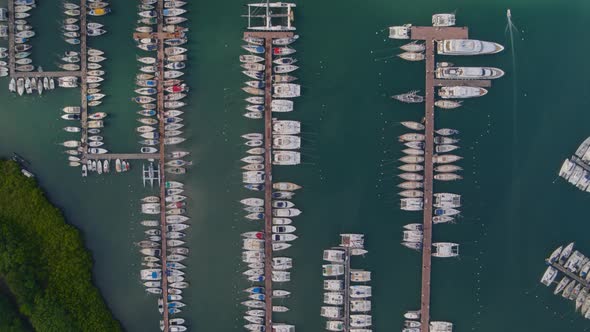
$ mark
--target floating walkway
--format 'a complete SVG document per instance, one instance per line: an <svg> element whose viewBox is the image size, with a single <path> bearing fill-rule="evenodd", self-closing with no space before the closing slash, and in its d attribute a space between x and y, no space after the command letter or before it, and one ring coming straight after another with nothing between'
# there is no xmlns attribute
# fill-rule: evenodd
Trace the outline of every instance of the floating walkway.
<svg viewBox="0 0 590 332"><path fill-rule="evenodd" d="M278 38L294 37L292 32L278 32L258 31L256 32L244 32L244 38L251 37L260 38L264 39L265 55L265 93L264 95L266 108L264 114L264 146L265 150L264 155L265 174L264 191L264 222L265 244L265 265L264 270L265 282L265 331L272 331L273 295L272 270L273 245L272 236L273 217L272 212L272 162L273 158L272 151L273 134L272 123L273 119L270 107L272 100L272 68L273 62L272 55L272 40Z"/></svg>

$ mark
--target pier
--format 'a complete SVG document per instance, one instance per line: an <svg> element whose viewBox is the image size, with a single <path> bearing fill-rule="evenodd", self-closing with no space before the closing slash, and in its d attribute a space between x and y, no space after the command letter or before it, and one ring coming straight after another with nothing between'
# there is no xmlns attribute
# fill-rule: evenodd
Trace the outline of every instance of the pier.
<svg viewBox="0 0 590 332"><path fill-rule="evenodd" d="M161 158L161 154L157 153L152 154L132 153L122 153L118 154L114 153L108 153L104 154L86 154L86 159L106 159L111 160L115 159L136 160L148 160L152 159L156 160Z"/></svg>
<svg viewBox="0 0 590 332"><path fill-rule="evenodd" d="M350 265L351 265L350 261L351 257L351 251L350 247L339 247L343 249L345 253L344 272L344 293L343 291L344 299L343 307L344 309L344 327L343 332L349 332L351 327L350 326L350 289L351 269Z"/></svg>
<svg viewBox="0 0 590 332"><path fill-rule="evenodd" d="M557 263L552 262L548 259L546 259L546 263L551 266L568 276L571 280L575 280L579 283L582 284L583 287L588 288L590 289L590 283L583 278L578 275L578 274L574 273L567 269L562 265Z"/></svg>
<svg viewBox="0 0 590 332"><path fill-rule="evenodd" d="M164 20L162 13L164 9L164 0L158 0L157 7L159 16L157 27L158 37L162 37L158 41L157 56L156 60L157 70L156 74L157 80L157 115L159 122L159 154L160 184L160 198L161 220L160 224L162 237L161 246L161 262L163 275L161 284L163 305L164 310L162 318L164 327L162 331L169 332L168 291L167 268L167 241L166 236L167 232L166 225L166 191L165 180L165 143L165 135L164 82L165 77L164 75L165 49L164 39L167 35L163 34Z"/></svg>
<svg viewBox="0 0 590 332"><path fill-rule="evenodd" d="M432 261L433 191L433 168L435 117L435 87L464 85L471 86L487 87L491 85L490 80L443 80L435 78L436 58L436 41L447 39L468 39L468 31L466 27L427 27L411 27L410 38L414 40L421 40L425 42L425 116L424 179L423 234L421 292L420 310L421 314L421 332L428 332L430 323L431 273Z"/></svg>
<svg viewBox="0 0 590 332"><path fill-rule="evenodd" d="M88 88L87 83L87 61L88 63L87 54L87 0L80 0L80 57L81 101L80 109L81 131L81 141L83 149L83 155L87 153L87 146L88 128L87 124L88 114L88 107L87 92Z"/></svg>
<svg viewBox="0 0 590 332"><path fill-rule="evenodd" d="M264 325L266 331L272 331L272 319L273 307L272 302L273 296L272 273L272 258L273 254L272 245L272 227L273 223L272 206L272 162L273 158L272 153L272 114L271 110L272 94L272 68L273 62L272 55L272 40L276 38L293 37L293 32L271 32L261 31L259 32L244 32L244 38L249 37L263 38L265 50L265 93L264 97L265 101L264 120L264 146L265 150L264 155L265 174L264 191L264 213L265 265L264 270L265 282L265 307L266 313Z"/></svg>

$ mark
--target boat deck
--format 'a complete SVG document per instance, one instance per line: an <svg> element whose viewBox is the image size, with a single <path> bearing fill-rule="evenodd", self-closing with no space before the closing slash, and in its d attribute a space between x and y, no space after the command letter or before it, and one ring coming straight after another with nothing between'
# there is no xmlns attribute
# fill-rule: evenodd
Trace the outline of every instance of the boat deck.
<svg viewBox="0 0 590 332"><path fill-rule="evenodd" d="M266 313L264 325L265 325L265 331L272 331L272 304L273 296L272 273L272 258L273 254L272 247L272 160L272 113L270 109L272 98L272 39L277 38L290 37L294 36L292 32L270 32L262 31L258 32L246 31L243 36L246 37L255 37L264 39L265 55L265 93L264 132L265 162L264 217L265 251L265 266L264 270L265 282L265 309Z"/></svg>
<svg viewBox="0 0 590 332"><path fill-rule="evenodd" d="M435 87L454 86L459 86L480 87L491 87L491 81L489 80L460 80L440 79L433 79L433 86Z"/></svg>

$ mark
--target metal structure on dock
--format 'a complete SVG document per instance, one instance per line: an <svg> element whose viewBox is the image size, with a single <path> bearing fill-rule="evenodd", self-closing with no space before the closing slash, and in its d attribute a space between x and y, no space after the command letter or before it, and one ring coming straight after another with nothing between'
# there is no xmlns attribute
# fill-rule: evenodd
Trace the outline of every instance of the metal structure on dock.
<svg viewBox="0 0 590 332"><path fill-rule="evenodd" d="M248 4L248 14L242 16L248 18L248 29L262 31L293 31L297 29L293 26L294 16L294 9L297 5L293 3L273 2L275 3L267 2L265 3L258 3ZM252 25L252 20L262 20L262 25ZM280 24L273 23L273 19L280 22Z"/></svg>

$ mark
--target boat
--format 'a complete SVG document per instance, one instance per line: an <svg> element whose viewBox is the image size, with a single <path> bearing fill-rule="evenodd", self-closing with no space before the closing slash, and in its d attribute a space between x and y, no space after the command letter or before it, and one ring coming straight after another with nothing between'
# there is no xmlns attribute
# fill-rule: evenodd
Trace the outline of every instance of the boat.
<svg viewBox="0 0 590 332"><path fill-rule="evenodd" d="M445 99L454 98L469 98L478 97L486 95L488 91L485 89L480 87L460 86L444 86L439 89L438 93L440 97Z"/></svg>
<svg viewBox="0 0 590 332"><path fill-rule="evenodd" d="M425 55L423 53L417 52L404 52L397 55L397 56L405 60L410 61L421 61L425 59Z"/></svg>
<svg viewBox="0 0 590 332"><path fill-rule="evenodd" d="M434 175L434 179L442 181L448 181L459 180L463 178L459 175L452 173L442 173L440 174L436 174Z"/></svg>
<svg viewBox="0 0 590 332"><path fill-rule="evenodd" d="M272 50L273 55L278 56L283 56L292 54L296 52L296 50L292 48L288 47L273 47Z"/></svg>
<svg viewBox="0 0 590 332"><path fill-rule="evenodd" d="M435 171L438 172L444 173L449 172L461 171L462 169L461 167L454 165L450 165L446 164L448 165L441 165L434 168Z"/></svg>
<svg viewBox="0 0 590 332"><path fill-rule="evenodd" d="M414 90L409 92L391 96L391 98L398 100L405 103L415 104L416 103L420 103L424 102L424 97L419 95L418 94L419 90Z"/></svg>
<svg viewBox="0 0 590 332"><path fill-rule="evenodd" d="M265 53L265 49L263 46L257 45L253 45L250 44L246 45L242 45L242 48L250 53L261 54Z"/></svg>
<svg viewBox="0 0 590 332"><path fill-rule="evenodd" d="M459 131L454 129L446 128L442 128L437 130L436 129L436 134L444 136L454 135L459 134Z"/></svg>
<svg viewBox="0 0 590 332"><path fill-rule="evenodd" d="M250 54L246 55L240 55L239 60L243 63L255 63L264 61L264 58L262 57Z"/></svg>
<svg viewBox="0 0 590 332"><path fill-rule="evenodd" d="M398 167L398 169L399 169L406 172L418 172L423 170L425 168L421 165L417 164L405 164L403 165Z"/></svg>
<svg viewBox="0 0 590 332"><path fill-rule="evenodd" d="M437 42L437 53L441 55L475 55L494 54L503 51L504 47L498 43L469 39L450 39Z"/></svg>
<svg viewBox="0 0 590 332"><path fill-rule="evenodd" d="M420 130L424 130L425 128L426 127L422 124L417 122L411 121L404 121L400 123L405 127L410 129L419 131Z"/></svg>
<svg viewBox="0 0 590 332"><path fill-rule="evenodd" d="M399 135L399 140L403 142L416 141L424 141L425 139L425 135L417 133L408 133L400 136Z"/></svg>
<svg viewBox="0 0 590 332"><path fill-rule="evenodd" d="M448 257L455 257L459 255L459 245L455 243L447 242L437 242L439 243L434 243L432 244L435 249L433 253L432 252L432 256L437 257L447 258Z"/></svg>
<svg viewBox="0 0 590 332"><path fill-rule="evenodd" d="M472 80L495 79L502 77L505 73L500 69L492 67L440 67L435 70L435 77L439 79Z"/></svg>
<svg viewBox="0 0 590 332"><path fill-rule="evenodd" d="M434 155L433 158L433 162L443 164L452 163L461 159L462 159L462 157L455 155Z"/></svg>
<svg viewBox="0 0 590 332"><path fill-rule="evenodd" d="M541 279L541 283L546 284L544 285L549 286L552 284L556 277L559 271L551 266L549 266L546 270Z"/></svg>
<svg viewBox="0 0 590 332"><path fill-rule="evenodd" d="M413 41L400 47L400 49L401 49L407 52L422 52L426 49L425 44L419 43L417 41Z"/></svg>

